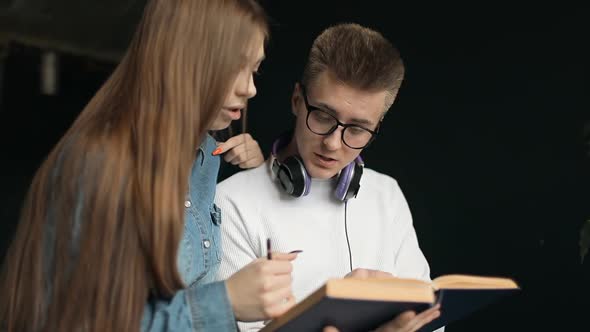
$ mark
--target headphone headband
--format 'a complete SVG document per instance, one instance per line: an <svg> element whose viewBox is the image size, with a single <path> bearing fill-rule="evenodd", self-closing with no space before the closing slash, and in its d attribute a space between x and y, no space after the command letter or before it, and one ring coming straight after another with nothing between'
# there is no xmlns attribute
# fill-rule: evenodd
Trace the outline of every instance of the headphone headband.
<svg viewBox="0 0 590 332"><path fill-rule="evenodd" d="M289 194L296 197L305 196L310 192L311 186L311 178L308 174L304 164L299 156L287 156L283 162L279 161L277 156L279 151L287 145L292 135L292 131L282 135L274 141L271 150L271 171L273 178L278 180L282 188ZM360 182L364 168L364 162L360 154L340 172L337 186L334 193L337 199L344 202L351 198L356 196L360 188Z"/></svg>

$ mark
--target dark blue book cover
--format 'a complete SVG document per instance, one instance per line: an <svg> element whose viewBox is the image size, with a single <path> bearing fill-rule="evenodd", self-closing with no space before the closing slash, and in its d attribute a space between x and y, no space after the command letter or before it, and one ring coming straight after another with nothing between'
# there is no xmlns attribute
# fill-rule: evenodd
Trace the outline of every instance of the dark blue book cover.
<svg viewBox="0 0 590 332"><path fill-rule="evenodd" d="M391 320L404 311L413 310L419 313L429 308L436 303L441 303L441 316L418 330L422 332L433 331L461 319L519 290L518 286L508 279L502 279L502 285L497 287L485 284L486 278L467 276L442 277L441 284L446 281L446 286L436 292L433 285L425 282L410 280L394 279L390 282L382 280L375 281L363 280L353 281L345 279L329 281L325 286L319 289L283 315L273 321L260 331L265 332L279 332L320 331L327 326L334 326L341 332L365 332L370 331ZM337 287L327 287L333 284Z"/></svg>
<svg viewBox="0 0 590 332"><path fill-rule="evenodd" d="M502 298L519 290L517 289L444 289L437 291L437 300L441 305L441 316L420 329L419 332L426 332L433 331L443 326L447 326L451 323L466 317L474 312L483 308L494 302L498 301Z"/></svg>

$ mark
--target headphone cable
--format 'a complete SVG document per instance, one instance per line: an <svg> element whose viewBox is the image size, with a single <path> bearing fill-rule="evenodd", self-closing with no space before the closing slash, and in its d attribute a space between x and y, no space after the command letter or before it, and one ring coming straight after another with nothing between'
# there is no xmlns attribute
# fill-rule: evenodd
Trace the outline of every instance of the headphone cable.
<svg viewBox="0 0 590 332"><path fill-rule="evenodd" d="M347 243L348 250L349 256L349 262L350 272L352 272L352 257L350 244L347 226L347 201L345 201L345 212L344 216L345 232Z"/></svg>

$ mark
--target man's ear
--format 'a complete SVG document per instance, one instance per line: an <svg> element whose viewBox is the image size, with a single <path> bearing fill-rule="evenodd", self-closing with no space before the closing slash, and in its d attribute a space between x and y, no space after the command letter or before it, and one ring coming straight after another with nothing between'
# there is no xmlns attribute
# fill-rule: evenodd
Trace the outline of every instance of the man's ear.
<svg viewBox="0 0 590 332"><path fill-rule="evenodd" d="M300 83L295 83L294 88L291 99L292 114L296 116L297 116L297 111L299 106L302 101L301 94L301 88L299 84Z"/></svg>

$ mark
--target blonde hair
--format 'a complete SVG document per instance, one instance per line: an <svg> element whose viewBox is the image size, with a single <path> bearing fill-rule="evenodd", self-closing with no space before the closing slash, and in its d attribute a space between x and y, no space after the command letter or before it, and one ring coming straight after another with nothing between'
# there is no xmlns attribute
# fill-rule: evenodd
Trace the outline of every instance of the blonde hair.
<svg viewBox="0 0 590 332"><path fill-rule="evenodd" d="M336 79L350 86L364 91L377 92L384 91L388 92L385 103L385 110L390 108L401 85L404 75L404 65L399 52L391 43L378 32L356 24L349 23L332 26L326 29L316 38L312 45L304 71L302 79L302 83L307 86L311 86L320 74L327 72L334 75Z"/></svg>
<svg viewBox="0 0 590 332"><path fill-rule="evenodd" d="M0 330L15 331L138 331L143 309L150 294L168 298L184 286L176 267L176 258L184 223L183 202L195 153L209 127L221 108L225 97L245 58L238 54L252 52L251 45L258 33L268 34L266 18L262 9L253 0L151 0L147 4L133 39L124 57L111 76L91 100L36 173L25 201L16 235L8 251L0 277Z"/></svg>

